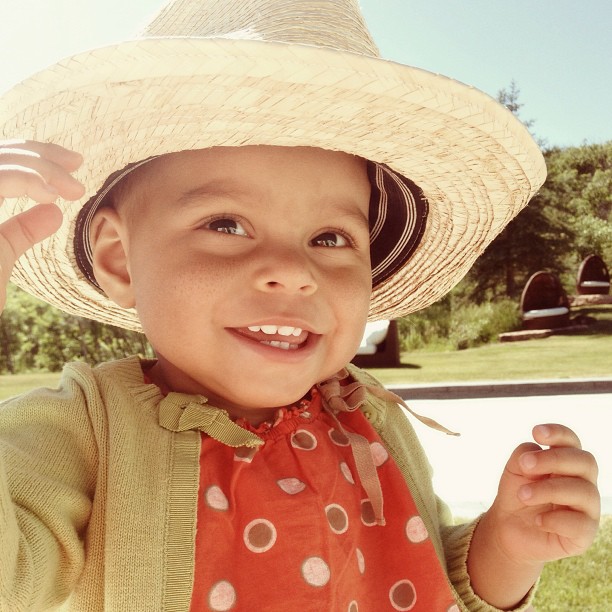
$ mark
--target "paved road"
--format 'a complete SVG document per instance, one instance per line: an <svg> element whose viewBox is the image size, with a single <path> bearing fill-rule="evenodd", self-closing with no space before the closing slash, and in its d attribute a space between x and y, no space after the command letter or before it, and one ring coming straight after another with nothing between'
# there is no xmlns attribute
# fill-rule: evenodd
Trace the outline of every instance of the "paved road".
<svg viewBox="0 0 612 612"><path fill-rule="evenodd" d="M451 437L429 429L417 421L415 425L435 471L434 481L438 494L449 503L456 516L473 516L486 509L494 498L498 480L507 459L518 443L529 440L532 427L541 422L561 422L571 427L579 434L584 446L596 456L600 469L599 486L604 499L603 508L605 514L612 514L612 393L603 393L548 395L521 395L513 397L484 397L457 399L426 399L410 400L410 389L402 389L400 395L407 397L407 402L416 412L432 417L452 430L460 432L462 437Z"/></svg>

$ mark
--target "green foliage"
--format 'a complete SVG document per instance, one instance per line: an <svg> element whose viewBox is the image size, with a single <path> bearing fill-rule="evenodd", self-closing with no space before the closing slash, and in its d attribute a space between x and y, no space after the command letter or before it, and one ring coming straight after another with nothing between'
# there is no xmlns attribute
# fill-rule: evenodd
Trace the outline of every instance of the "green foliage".
<svg viewBox="0 0 612 612"><path fill-rule="evenodd" d="M152 350L143 335L74 316L62 312L36 299L11 285L8 290L8 298L6 307L0 318L0 373L11 373L38 370L53 372L60 371L67 361L82 360L94 364L136 353L145 356L153 356Z"/></svg>
<svg viewBox="0 0 612 612"><path fill-rule="evenodd" d="M520 328L520 318L516 304L510 300L500 300L496 302L487 302L479 305L475 304L468 304L455 311L449 336L449 341L452 347L459 350L479 346L497 340L498 334Z"/></svg>
<svg viewBox="0 0 612 612"><path fill-rule="evenodd" d="M547 162L549 173L546 185L552 206L561 198L567 203L565 211L569 223L573 228L573 240L556 269L568 291L573 290L577 270L583 258L592 253L599 254L610 268L612 261L612 142L602 144L552 150L547 153Z"/></svg>
<svg viewBox="0 0 612 612"><path fill-rule="evenodd" d="M544 151L549 175L541 190L489 246L473 267L468 276L471 300L481 303L501 297L518 298L528 278L538 270L551 270L560 277L568 292L573 290L577 270L582 259L593 252L599 255L612 266L612 155L612 142L561 149L555 148ZM519 101L520 91L513 81L508 89L501 89L497 99L518 117L523 104ZM522 121L530 129L534 121Z"/></svg>
<svg viewBox="0 0 612 612"><path fill-rule="evenodd" d="M499 333L520 329L520 319L517 304L511 300L506 299L478 304L464 302L458 290L427 309L399 320L399 330L402 350L409 351L425 347L443 350L461 350L482 345L496 340Z"/></svg>
<svg viewBox="0 0 612 612"><path fill-rule="evenodd" d="M424 310L417 312L398 320L398 327L400 339L401 350L408 351L422 348L426 346L431 349L438 347L441 351L447 346L446 342L451 324L451 296L446 297Z"/></svg>
<svg viewBox="0 0 612 612"><path fill-rule="evenodd" d="M492 243L476 263L466 278L470 298L479 303L503 296L518 299L526 281L534 273L540 270L551 270L560 277L568 294L574 291L576 275L581 261L592 252L598 254L612 267L612 141L608 143L563 149L552 149L545 152L549 176L540 191Z"/></svg>

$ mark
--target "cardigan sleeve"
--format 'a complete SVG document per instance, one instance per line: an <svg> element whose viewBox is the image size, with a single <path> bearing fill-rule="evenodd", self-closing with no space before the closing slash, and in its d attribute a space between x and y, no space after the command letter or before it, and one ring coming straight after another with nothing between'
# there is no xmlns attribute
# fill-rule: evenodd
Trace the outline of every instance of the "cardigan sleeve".
<svg viewBox="0 0 612 612"><path fill-rule="evenodd" d="M448 578L456 595L458 606L465 612L503 612L479 597L473 590L467 568L467 559L472 536L479 520L455 526L450 508L433 492L432 481L433 471L418 439L406 416L397 405L388 406L390 412L387 416L381 435L398 464L405 478L430 533L433 543L446 570ZM518 612L530 610L535 587L513 611Z"/></svg>
<svg viewBox="0 0 612 612"><path fill-rule="evenodd" d="M449 581L456 595L458 607L465 612L503 612L479 598L472 588L467 568L467 559L472 536L479 520L461 525L454 525L452 514L448 506L435 494L432 484L433 471L422 446L406 414L398 404L381 400L369 394L367 403L362 409L382 438L405 478L412 495L431 536L435 548L441 561L445 566ZM380 383L364 372L351 367L350 372L354 378L370 385ZM512 612L529 611L535 587Z"/></svg>
<svg viewBox="0 0 612 612"><path fill-rule="evenodd" d="M441 535L445 552L448 576L463 605L465 610L480 612L498 612L500 611L483 600L473 591L467 569L467 559L471 540L479 518L469 523L458 525L447 525L441 529ZM517 612L533 610L532 603L536 588L536 584L512 611Z"/></svg>
<svg viewBox="0 0 612 612"><path fill-rule="evenodd" d="M38 390L0 404L0 552L0 611L47 610L59 604L68 597L80 575L84 561L83 541L91 508L97 468L96 444L83 391L74 380L64 379L59 390Z"/></svg>

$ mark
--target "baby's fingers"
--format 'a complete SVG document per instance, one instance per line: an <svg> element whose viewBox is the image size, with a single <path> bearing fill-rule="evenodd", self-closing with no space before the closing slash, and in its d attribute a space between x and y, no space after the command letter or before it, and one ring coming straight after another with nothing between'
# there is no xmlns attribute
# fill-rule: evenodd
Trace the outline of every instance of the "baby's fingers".
<svg viewBox="0 0 612 612"><path fill-rule="evenodd" d="M69 200L79 199L84 193L84 187L70 173L78 167L82 161L81 156L56 145L37 143L28 143L28 148L16 146L12 143L0 143L0 198L9 197L18 197L26 195L38 202L47 202L55 200L59 196Z"/></svg>
<svg viewBox="0 0 612 612"><path fill-rule="evenodd" d="M5 271L11 269L15 261L27 250L35 244L49 236L60 227L62 220L62 213L55 204L41 204L9 219L0 226L0 270Z"/></svg>
<svg viewBox="0 0 612 612"><path fill-rule="evenodd" d="M0 141L0 153L4 150L10 150L33 154L56 164L60 166L69 172L73 172L79 168L83 161L82 156L77 152L65 148L54 143L45 143L36 141L19 139Z"/></svg>
<svg viewBox="0 0 612 612"><path fill-rule="evenodd" d="M541 424L534 427L532 433L535 441L542 445L551 446L557 446L578 448L582 448L580 440L576 433L568 427L560 424L552 423L547 424Z"/></svg>
<svg viewBox="0 0 612 612"><path fill-rule="evenodd" d="M62 213L55 204L41 204L10 218L0 225L0 312L3 308L6 296L6 288L15 262L22 254L36 243L49 236L60 227L62 220Z"/></svg>
<svg viewBox="0 0 612 612"><path fill-rule="evenodd" d="M565 475L584 479L592 483L596 483L598 475L598 466L593 454L575 447L552 447L545 450L536 450L532 452L526 452L520 455L519 462L522 471L525 476L532 478L549 475Z"/></svg>
<svg viewBox="0 0 612 612"><path fill-rule="evenodd" d="M523 485L519 488L518 497L526 506L560 506L583 514L593 520L598 521L600 514L600 497L597 487L594 483L584 479L564 476L546 478Z"/></svg>
<svg viewBox="0 0 612 612"><path fill-rule="evenodd" d="M539 515L535 521L541 529L551 534L558 536L563 543L564 552L567 556L571 556L581 554L589 547L595 538L598 530L599 521L586 516L584 514L567 509L556 509Z"/></svg>

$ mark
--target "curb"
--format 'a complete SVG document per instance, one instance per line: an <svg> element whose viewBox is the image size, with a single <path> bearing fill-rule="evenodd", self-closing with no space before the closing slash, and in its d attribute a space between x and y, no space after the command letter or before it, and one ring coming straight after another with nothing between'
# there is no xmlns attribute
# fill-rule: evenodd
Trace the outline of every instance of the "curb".
<svg viewBox="0 0 612 612"><path fill-rule="evenodd" d="M448 383L421 385L386 385L390 390L406 400L413 400L432 399L436 400L453 399L541 396L593 394L612 394L612 378L594 379L546 380L531 381L501 382L490 381L459 383Z"/></svg>

